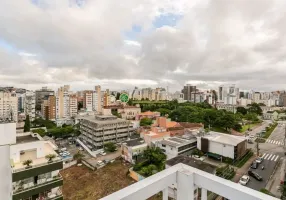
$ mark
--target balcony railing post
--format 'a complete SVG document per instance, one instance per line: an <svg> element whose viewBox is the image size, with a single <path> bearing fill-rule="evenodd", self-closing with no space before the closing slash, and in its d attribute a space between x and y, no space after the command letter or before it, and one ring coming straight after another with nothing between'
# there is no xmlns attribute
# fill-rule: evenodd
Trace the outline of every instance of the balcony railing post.
<svg viewBox="0 0 286 200"><path fill-rule="evenodd" d="M163 191L163 200L168 200L168 188L164 188L166 189L163 189L162 193Z"/></svg>
<svg viewBox="0 0 286 200"><path fill-rule="evenodd" d="M201 200L207 200L207 189L203 188L201 188Z"/></svg>
<svg viewBox="0 0 286 200"><path fill-rule="evenodd" d="M194 200L194 177L193 173L187 170L181 169L177 171L177 200Z"/></svg>

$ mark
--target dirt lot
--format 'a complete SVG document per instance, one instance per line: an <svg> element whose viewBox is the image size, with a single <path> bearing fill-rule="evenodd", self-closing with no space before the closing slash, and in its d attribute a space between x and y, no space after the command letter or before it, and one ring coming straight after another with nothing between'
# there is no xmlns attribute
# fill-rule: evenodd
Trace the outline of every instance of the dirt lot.
<svg viewBox="0 0 286 200"><path fill-rule="evenodd" d="M96 171L93 171L84 166L79 167L75 166L61 171L64 181L63 190L64 200L96 200L121 189L136 182L126 175L130 166L124 165L118 160L113 163L106 166ZM163 198L156 195L148 200L157 200Z"/></svg>
<svg viewBox="0 0 286 200"><path fill-rule="evenodd" d="M61 175L63 176L64 181L63 192L65 200L94 200L99 199L105 196L121 189L135 182L130 178L126 175L128 171L128 167L122 164L121 165L121 161L116 161L115 163L109 164L102 168L96 171L92 171L84 166L80 167L75 166L61 171Z"/></svg>

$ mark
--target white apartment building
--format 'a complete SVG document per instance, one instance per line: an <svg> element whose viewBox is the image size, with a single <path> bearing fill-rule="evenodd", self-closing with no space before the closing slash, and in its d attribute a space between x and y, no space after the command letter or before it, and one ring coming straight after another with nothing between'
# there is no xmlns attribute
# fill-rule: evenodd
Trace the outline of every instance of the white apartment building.
<svg viewBox="0 0 286 200"><path fill-rule="evenodd" d="M184 98L184 93L180 92L181 91L176 91L172 96L172 100L176 100L180 103L184 102L185 101Z"/></svg>
<svg viewBox="0 0 286 200"><path fill-rule="evenodd" d="M74 117L76 116L78 112L76 111L78 111L78 107L77 103L78 104L77 100L77 96L75 95L70 95L69 98L69 113L70 117Z"/></svg>
<svg viewBox="0 0 286 200"><path fill-rule="evenodd" d="M6 92L0 91L0 118L11 118L11 116L13 117L13 121L17 121L18 109L18 100L16 96L16 93Z"/></svg>
<svg viewBox="0 0 286 200"><path fill-rule="evenodd" d="M25 115L29 115L30 121L33 121L35 118L35 109L36 99L35 92L31 91L26 91L25 95L24 104L24 111Z"/></svg>
<svg viewBox="0 0 286 200"><path fill-rule="evenodd" d="M140 89L136 87L135 88L132 93L132 96L131 97L135 100L141 100L142 98L142 93L141 89Z"/></svg>
<svg viewBox="0 0 286 200"><path fill-rule="evenodd" d="M259 103L260 99L261 101L261 96L260 92L255 92L253 95L253 100L255 103Z"/></svg>
<svg viewBox="0 0 286 200"><path fill-rule="evenodd" d="M93 110L93 91L89 90L88 91L84 91L83 106L83 107L85 110L85 111L89 112Z"/></svg>
<svg viewBox="0 0 286 200"><path fill-rule="evenodd" d="M239 88L236 88L235 85L231 85L229 86L220 86L218 92L218 102L225 104L237 105L237 100L239 97Z"/></svg>
<svg viewBox="0 0 286 200"><path fill-rule="evenodd" d="M20 113L24 112L24 108L25 98L25 93L16 93L16 97L18 98L18 112L22 112Z"/></svg>
<svg viewBox="0 0 286 200"><path fill-rule="evenodd" d="M244 106L243 107L247 106L247 105L252 103L252 100L251 99L241 98L238 100L240 106Z"/></svg>

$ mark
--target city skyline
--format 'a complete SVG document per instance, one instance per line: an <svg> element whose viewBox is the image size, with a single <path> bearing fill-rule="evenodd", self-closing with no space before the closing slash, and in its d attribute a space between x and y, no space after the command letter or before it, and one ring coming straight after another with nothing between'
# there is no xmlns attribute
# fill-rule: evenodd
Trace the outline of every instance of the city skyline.
<svg viewBox="0 0 286 200"><path fill-rule="evenodd" d="M179 90L187 83L195 84L199 88L216 88L222 84L234 83L240 88L268 91L275 90L282 90L286 87L282 79L286 74L283 58L285 47L284 35L285 31L281 23L285 21L284 9L285 1L254 1L250 4L246 1L219 2L213 3L206 1L134 1L126 0L123 6L120 2L102 1L63 1L59 2L42 0L38 1L26 1L20 2L13 0L2 4L0 10L3 17L0 22L0 26L7 28L0 30L1 37L0 41L1 77L2 83L35 90L40 85L46 85L51 88L57 88L61 85L68 84L77 90L91 88L96 85L114 89L153 86L169 86L170 90ZM23 14L22 9L28 11Z"/></svg>

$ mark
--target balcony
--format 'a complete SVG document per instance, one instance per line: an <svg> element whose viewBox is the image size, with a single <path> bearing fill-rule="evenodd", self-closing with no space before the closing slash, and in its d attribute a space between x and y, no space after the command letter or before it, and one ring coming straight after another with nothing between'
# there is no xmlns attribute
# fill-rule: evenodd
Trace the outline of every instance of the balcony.
<svg viewBox="0 0 286 200"><path fill-rule="evenodd" d="M18 200L28 198L32 196L46 191L63 185L63 180L61 176L59 175L46 180L45 182L36 184L32 183L31 185L27 184L23 185L19 185L14 188L13 195L13 200ZM60 194L53 197L47 198L48 199L54 199L52 200L62 199L59 197L62 197L62 194Z"/></svg>
<svg viewBox="0 0 286 200"><path fill-rule="evenodd" d="M101 199L102 200L144 200L162 191L163 193L163 200L168 200L168 197L175 194L176 200L193 200L195 199L208 200L208 191L232 200L278 200L278 199L260 192L230 181L224 179L200 170L180 163L154 175L138 182L121 190ZM201 192L197 192L196 192L199 188ZM201 193L200 197L197 196Z"/></svg>

